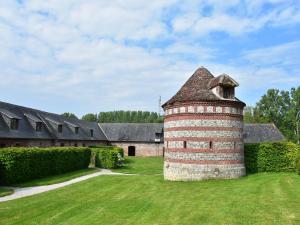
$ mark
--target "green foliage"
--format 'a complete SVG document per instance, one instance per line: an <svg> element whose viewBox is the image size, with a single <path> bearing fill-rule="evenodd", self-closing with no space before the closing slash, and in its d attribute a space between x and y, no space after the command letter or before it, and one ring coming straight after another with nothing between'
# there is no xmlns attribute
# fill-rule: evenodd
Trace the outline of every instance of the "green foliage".
<svg viewBox="0 0 300 225"><path fill-rule="evenodd" d="M122 163L124 159L124 152L122 148L120 148L112 146L98 146L100 147L95 147L91 148L92 150L92 160L95 166L101 168L106 168L108 169L115 168L119 167Z"/></svg>
<svg viewBox="0 0 300 225"><path fill-rule="evenodd" d="M91 122L97 122L97 114L96 114L88 113L90 114L85 114L87 115L82 116L82 120L88 121Z"/></svg>
<svg viewBox="0 0 300 225"><path fill-rule="evenodd" d="M110 112L100 112L98 116L98 122L103 123L162 123L163 121L163 117L154 112L142 111L114 111Z"/></svg>
<svg viewBox="0 0 300 225"><path fill-rule="evenodd" d="M0 154L0 179L2 184L12 184L19 183L30 180L38 178L42 178L48 176L77 170L87 168L90 162L91 151L89 148L77 147L53 147L49 148L11 148L1 149Z"/></svg>
<svg viewBox="0 0 300 225"><path fill-rule="evenodd" d="M300 175L300 152L299 150L298 156L296 162L296 169L298 174Z"/></svg>
<svg viewBox="0 0 300 225"><path fill-rule="evenodd" d="M60 115L62 115L62 116L72 119L78 119L78 118L74 113L66 112Z"/></svg>
<svg viewBox="0 0 300 225"><path fill-rule="evenodd" d="M293 88L289 91L280 91L276 89L271 89L267 91L267 92L256 105L254 112L252 115L247 114L245 120L247 122L262 123L271 122L275 124L288 140L295 142L299 139L296 133L296 116L300 109L300 87L296 88Z"/></svg>
<svg viewBox="0 0 300 225"><path fill-rule="evenodd" d="M245 144L245 161L246 169L247 173L264 172L282 172L295 171L296 163L296 159L299 149L299 148L296 144L289 142L277 142L273 143L269 143L249 144Z"/></svg>

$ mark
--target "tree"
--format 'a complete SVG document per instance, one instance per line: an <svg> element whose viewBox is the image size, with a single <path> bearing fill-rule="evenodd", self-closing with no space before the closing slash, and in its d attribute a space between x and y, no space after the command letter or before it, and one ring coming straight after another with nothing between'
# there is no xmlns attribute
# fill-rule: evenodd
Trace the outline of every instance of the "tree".
<svg viewBox="0 0 300 225"><path fill-rule="evenodd" d="M297 140L296 131L296 115L300 108L300 87L296 88L292 88L291 91L280 91L276 89L271 89L267 91L267 92L256 105L254 112L254 120L260 122L271 122L275 124L288 140L295 141Z"/></svg>
<svg viewBox="0 0 300 225"><path fill-rule="evenodd" d="M91 122L97 122L97 114L90 113L88 114L87 114L83 116L82 115L82 120L88 121Z"/></svg>
<svg viewBox="0 0 300 225"><path fill-rule="evenodd" d="M62 115L62 116L72 119L78 119L78 118L74 113L66 112L60 115Z"/></svg>

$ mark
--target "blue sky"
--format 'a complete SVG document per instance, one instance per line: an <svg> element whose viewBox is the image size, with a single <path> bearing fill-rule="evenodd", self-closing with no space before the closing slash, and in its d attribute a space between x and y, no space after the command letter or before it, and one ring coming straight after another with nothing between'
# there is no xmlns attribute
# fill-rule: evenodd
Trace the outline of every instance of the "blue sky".
<svg viewBox="0 0 300 225"><path fill-rule="evenodd" d="M150 1L134 0L119 1L109 0L50 0L46 1L24 0L14 1L0 0L0 100L58 113L69 111L81 115L90 112L117 110L158 110L158 99L161 94L163 102L172 97L194 71L201 66L208 68L214 75L225 73L230 75L240 83L236 95L248 105L254 105L269 88L288 89L300 85L300 0L294 0L232 0L222 1L212 0L204 1L154 0Z"/></svg>

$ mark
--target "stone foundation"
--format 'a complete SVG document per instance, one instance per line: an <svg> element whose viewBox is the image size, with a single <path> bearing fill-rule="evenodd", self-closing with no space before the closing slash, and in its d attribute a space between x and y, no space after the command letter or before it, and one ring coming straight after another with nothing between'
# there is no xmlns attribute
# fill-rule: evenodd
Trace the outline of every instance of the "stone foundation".
<svg viewBox="0 0 300 225"><path fill-rule="evenodd" d="M189 164L177 163L165 161L164 164L164 179L172 181L193 181L211 179L232 179L241 177L245 175L245 168L244 164L226 164L222 165L208 164L200 165L202 164Z"/></svg>

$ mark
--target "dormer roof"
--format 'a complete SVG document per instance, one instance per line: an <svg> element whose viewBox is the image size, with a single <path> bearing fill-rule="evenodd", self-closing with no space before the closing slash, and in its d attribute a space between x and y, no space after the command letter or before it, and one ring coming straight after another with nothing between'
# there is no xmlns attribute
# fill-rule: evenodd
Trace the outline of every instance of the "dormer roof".
<svg viewBox="0 0 300 225"><path fill-rule="evenodd" d="M226 74L221 74L223 75L219 75L219 76L212 79L210 81L208 85L210 89L215 87L218 86L235 87L239 86L238 82L237 82L232 78L228 75Z"/></svg>

